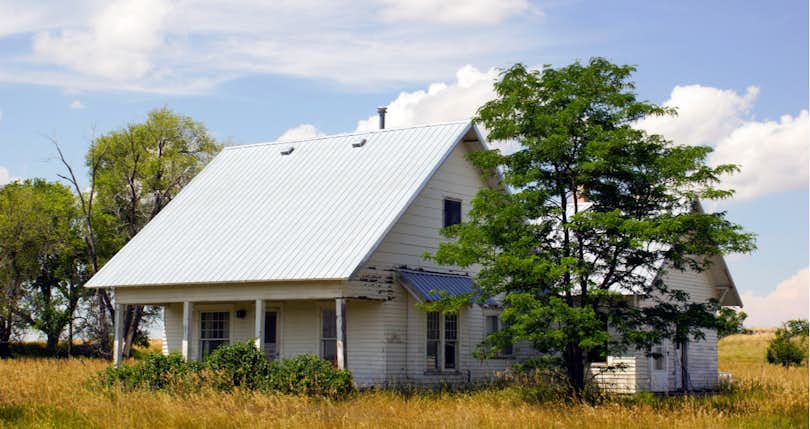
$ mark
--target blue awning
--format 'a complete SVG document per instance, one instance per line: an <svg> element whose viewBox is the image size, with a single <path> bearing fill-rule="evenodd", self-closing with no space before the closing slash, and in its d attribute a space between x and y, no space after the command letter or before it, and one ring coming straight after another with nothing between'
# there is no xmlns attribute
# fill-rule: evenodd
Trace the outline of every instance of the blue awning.
<svg viewBox="0 0 810 429"><path fill-rule="evenodd" d="M450 297L473 293L474 289L474 284L471 278L465 275L448 274L400 269L397 271L402 284L407 289L422 302L434 302L441 298L441 294L437 293L433 293L430 291L446 291ZM496 304L493 300L487 299L485 304L492 305Z"/></svg>

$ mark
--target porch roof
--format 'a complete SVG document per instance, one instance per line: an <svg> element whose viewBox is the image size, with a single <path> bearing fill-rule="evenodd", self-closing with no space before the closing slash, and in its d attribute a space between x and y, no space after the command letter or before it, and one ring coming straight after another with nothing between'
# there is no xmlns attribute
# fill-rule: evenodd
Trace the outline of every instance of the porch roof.
<svg viewBox="0 0 810 429"><path fill-rule="evenodd" d="M468 294L475 293L474 282L469 276L465 275L431 272L401 269L396 271L404 287L421 302L434 302L443 297L440 291L445 291L449 297L453 297ZM494 300L487 298L484 304L491 305L497 304Z"/></svg>

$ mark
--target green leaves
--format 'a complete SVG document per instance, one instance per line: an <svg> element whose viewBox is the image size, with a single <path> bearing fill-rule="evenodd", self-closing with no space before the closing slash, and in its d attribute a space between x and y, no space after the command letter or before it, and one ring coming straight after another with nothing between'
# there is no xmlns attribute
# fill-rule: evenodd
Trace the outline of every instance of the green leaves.
<svg viewBox="0 0 810 429"><path fill-rule="evenodd" d="M562 353L573 386L581 385L588 352L609 340L604 320L609 319L611 328L609 347L613 353L630 346L648 348L665 337L681 339L702 335L701 328L713 328L716 303L693 303L686 294L652 278L665 269L709 270L713 255L754 250L754 236L726 219L723 212L704 212L697 201L729 198L734 191L716 188L723 175L738 171L735 165L708 166L709 147L683 146L633 127L635 123L646 116L673 115L675 110L637 99L631 77L635 67L615 65L600 57L579 64L532 71L519 63L503 71L495 86L496 98L479 108L477 120L489 131L489 139L518 141L523 149L509 155L494 151L474 152L469 159L484 172L501 171L503 184L511 191L482 190L473 201L468 220L444 233L455 241L441 244L433 258L441 264L482 267L476 282L483 297L505 296L505 317L511 318L510 340L529 340L542 350ZM638 298L649 303L643 310L631 304Z"/></svg>

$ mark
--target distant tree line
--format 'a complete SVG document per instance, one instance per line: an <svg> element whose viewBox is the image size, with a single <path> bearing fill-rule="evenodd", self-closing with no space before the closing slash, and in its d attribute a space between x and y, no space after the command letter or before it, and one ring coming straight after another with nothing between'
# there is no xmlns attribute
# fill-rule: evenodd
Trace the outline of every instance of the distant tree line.
<svg viewBox="0 0 810 429"><path fill-rule="evenodd" d="M208 163L221 147L201 123L163 108L150 112L145 122L131 124L93 139L85 156L86 180L81 180L65 157L58 142L52 140L62 163L61 183L37 178L15 181L0 187L0 356L10 356L12 341L20 339L25 332L40 332L46 339L46 351L51 354L57 353L60 340L66 340L64 351L70 355L73 338L78 335L91 341L99 354L109 355L111 327L116 312L109 291L88 289L83 286L125 243L133 237ZM125 307L124 328L125 337L124 354L128 356L134 343L145 337L145 324L156 313L148 307L132 305Z"/></svg>

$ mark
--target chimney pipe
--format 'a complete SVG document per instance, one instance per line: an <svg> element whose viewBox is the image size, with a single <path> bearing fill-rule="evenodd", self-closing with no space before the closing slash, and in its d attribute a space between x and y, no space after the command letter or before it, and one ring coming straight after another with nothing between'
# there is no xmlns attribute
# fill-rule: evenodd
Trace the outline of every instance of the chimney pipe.
<svg viewBox="0 0 810 429"><path fill-rule="evenodd" d="M387 107L379 107L378 106L377 111L379 115L379 128L381 129L385 129L385 116L387 111Z"/></svg>

